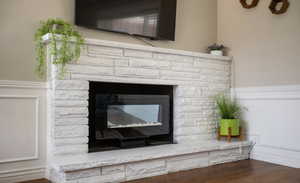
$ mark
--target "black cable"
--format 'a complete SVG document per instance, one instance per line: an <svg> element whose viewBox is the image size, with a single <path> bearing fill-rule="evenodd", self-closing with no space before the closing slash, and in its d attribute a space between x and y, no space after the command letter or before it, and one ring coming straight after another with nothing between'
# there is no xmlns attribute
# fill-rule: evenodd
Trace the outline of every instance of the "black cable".
<svg viewBox="0 0 300 183"><path fill-rule="evenodd" d="M135 39L143 42L144 43L153 47L157 47L150 42L145 40L144 39L133 34L128 34L129 36Z"/></svg>

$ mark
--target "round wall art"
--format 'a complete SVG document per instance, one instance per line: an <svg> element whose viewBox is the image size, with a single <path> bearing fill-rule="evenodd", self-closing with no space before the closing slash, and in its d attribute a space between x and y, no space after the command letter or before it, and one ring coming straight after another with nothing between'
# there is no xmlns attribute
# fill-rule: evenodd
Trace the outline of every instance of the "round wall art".
<svg viewBox="0 0 300 183"><path fill-rule="evenodd" d="M259 0L252 0L252 2L250 3L247 2L247 0L240 0L240 2L244 8L249 9L253 8L257 6L259 2Z"/></svg>
<svg viewBox="0 0 300 183"><path fill-rule="evenodd" d="M288 0L272 0L270 5L269 8L273 14L282 14L286 12L287 12L288 8L289 8L290 4ZM281 7L280 5L281 3Z"/></svg>

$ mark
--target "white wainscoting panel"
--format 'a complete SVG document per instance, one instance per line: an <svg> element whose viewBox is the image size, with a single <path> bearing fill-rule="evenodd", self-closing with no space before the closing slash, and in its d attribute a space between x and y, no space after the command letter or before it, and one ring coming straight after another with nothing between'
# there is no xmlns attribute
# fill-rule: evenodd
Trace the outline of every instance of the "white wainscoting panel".
<svg viewBox="0 0 300 183"><path fill-rule="evenodd" d="M7 95L0 95L0 117L1 115L0 131L0 135L7 138L0 138L0 147L4 147L0 153L0 163L4 163L17 161L38 159L38 116L39 98L35 96L23 96L19 95L13 96Z"/></svg>
<svg viewBox="0 0 300 183"><path fill-rule="evenodd" d="M45 115L46 105L46 84L44 83L19 81L4 81L0 80L0 150L0 183L7 183L45 177L44 176L45 172L46 158L46 119Z"/></svg>
<svg viewBox="0 0 300 183"><path fill-rule="evenodd" d="M299 134L300 126L300 86L273 86L275 87L237 88L232 90L233 94L238 98L241 104L245 106L247 110L244 115L245 122L247 127L247 133L250 139L251 139L257 142L252 152L252 158L255 159L293 167L300 168L300 132Z"/></svg>

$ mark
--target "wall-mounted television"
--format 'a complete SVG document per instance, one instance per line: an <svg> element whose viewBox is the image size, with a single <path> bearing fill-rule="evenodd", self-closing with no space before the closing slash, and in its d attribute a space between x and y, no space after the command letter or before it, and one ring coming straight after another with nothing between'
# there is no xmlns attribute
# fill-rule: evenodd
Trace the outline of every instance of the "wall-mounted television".
<svg viewBox="0 0 300 183"><path fill-rule="evenodd" d="M177 6L177 0L76 0L75 11L75 23L76 25L94 29L109 31L144 37L159 40L175 40L176 4Z"/></svg>

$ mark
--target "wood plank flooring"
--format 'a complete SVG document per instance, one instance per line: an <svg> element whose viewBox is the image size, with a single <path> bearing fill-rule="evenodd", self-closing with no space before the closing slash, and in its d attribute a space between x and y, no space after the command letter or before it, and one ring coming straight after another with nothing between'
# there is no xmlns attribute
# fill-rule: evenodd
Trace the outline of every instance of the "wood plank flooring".
<svg viewBox="0 0 300 183"><path fill-rule="evenodd" d="M126 183L300 183L300 169L295 169L287 167L271 164L263 162L251 160L246 160L233 163L224 164L210 167L175 173L161 176L143 179L143 180L132 181Z"/></svg>
<svg viewBox="0 0 300 183"><path fill-rule="evenodd" d="M22 182L18 182L21 183L51 183L51 182L45 179L37 179L39 180L34 180Z"/></svg>
<svg viewBox="0 0 300 183"><path fill-rule="evenodd" d="M253 160L246 160L233 163L229 163L220 165L213 166L206 168L197 169L186 171L179 172L155 177L147 178L139 180L126 182L127 183L300 183L300 169L296 169L272 164ZM50 183L46 180L35 180L37 181L21 182L24 183Z"/></svg>

